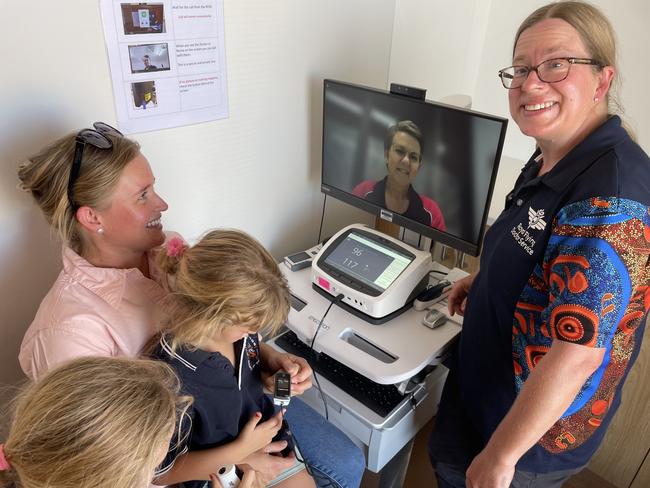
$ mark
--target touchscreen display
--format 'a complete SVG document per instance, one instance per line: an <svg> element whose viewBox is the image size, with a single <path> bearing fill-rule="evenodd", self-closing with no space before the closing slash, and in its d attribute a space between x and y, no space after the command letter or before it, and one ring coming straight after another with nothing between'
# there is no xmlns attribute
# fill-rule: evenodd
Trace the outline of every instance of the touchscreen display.
<svg viewBox="0 0 650 488"><path fill-rule="evenodd" d="M325 262L346 275L382 292L390 286L412 261L411 257L406 256L391 248L382 245L357 233L352 232L326 257Z"/></svg>

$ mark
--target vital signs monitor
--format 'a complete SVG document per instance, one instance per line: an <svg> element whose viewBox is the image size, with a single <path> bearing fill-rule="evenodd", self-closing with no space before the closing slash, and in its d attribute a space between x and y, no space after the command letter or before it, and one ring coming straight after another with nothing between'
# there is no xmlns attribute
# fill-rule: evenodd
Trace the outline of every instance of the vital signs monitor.
<svg viewBox="0 0 650 488"><path fill-rule="evenodd" d="M312 286L318 291L333 298L343 294L339 303L351 312L373 323L382 323L398 315L410 306L414 297L418 295L428 285L428 275L431 268L431 254L414 248L396 239L362 225L354 224L343 229L336 234L326 243L312 262Z"/></svg>

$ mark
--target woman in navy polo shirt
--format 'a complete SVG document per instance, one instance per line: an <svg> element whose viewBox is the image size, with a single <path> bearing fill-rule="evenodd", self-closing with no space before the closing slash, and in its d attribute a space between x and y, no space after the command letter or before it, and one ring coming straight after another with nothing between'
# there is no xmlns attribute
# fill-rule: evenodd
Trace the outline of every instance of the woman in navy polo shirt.
<svg viewBox="0 0 650 488"><path fill-rule="evenodd" d="M585 466L596 451L621 400L621 387L639 351L648 309L650 237L650 160L610 109L617 107L612 90L617 73L614 36L608 20L593 6L580 2L559 2L539 8L522 23L515 38L512 66L498 72L509 95L510 113L522 132L535 139L537 147L507 198L505 209L486 235L479 272L454 285L449 301L450 313L465 314L458 353L451 365L429 449L440 487L556 487Z"/></svg>

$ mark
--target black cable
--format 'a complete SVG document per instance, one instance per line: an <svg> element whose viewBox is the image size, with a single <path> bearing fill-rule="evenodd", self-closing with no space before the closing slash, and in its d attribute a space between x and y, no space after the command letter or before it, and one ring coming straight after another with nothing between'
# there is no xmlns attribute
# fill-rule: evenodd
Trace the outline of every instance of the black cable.
<svg viewBox="0 0 650 488"><path fill-rule="evenodd" d="M343 299L344 295L340 294L332 299L328 307L320 320L315 332L312 338L307 354L308 358L311 358L313 353L313 347L317 336L327 315L334 304L339 302ZM313 370L312 373L317 385L324 407L326 420L329 420L328 407L315 370Z"/></svg>
<svg viewBox="0 0 650 488"><path fill-rule="evenodd" d="M645 455L643 460L639 466L632 479L628 488L630 488L633 486L634 482L636 479L650 453L650 449L649 448Z"/></svg>
<svg viewBox="0 0 650 488"><path fill-rule="evenodd" d="M319 230L318 236L318 240L316 244L320 244L322 235L323 224L324 220L325 209L327 197L327 194L324 194L324 196L322 212Z"/></svg>
<svg viewBox="0 0 650 488"><path fill-rule="evenodd" d="M443 276L447 276L448 274L448 272L445 272L437 270L431 270L429 273L430 276L432 273L436 273L441 275Z"/></svg>
<svg viewBox="0 0 650 488"><path fill-rule="evenodd" d="M328 407L317 376L316 372L314 369L313 374L314 380L316 381L317 387L322 401L324 406L326 420L329 420Z"/></svg>
<svg viewBox="0 0 650 488"><path fill-rule="evenodd" d="M307 353L311 354L317 336L322 326L324 320L329 312L331 308L334 304L342 299L344 295L343 294L339 294L331 300L329 305L318 325L310 344L309 352Z"/></svg>
<svg viewBox="0 0 650 488"><path fill-rule="evenodd" d="M328 477L323 473L323 475L319 475L310 464L303 456L297 439L289 427L288 431L294 445L294 454L298 462L304 465L307 472L315 481L317 486L324 488L338 488L340 485ZM326 478L322 477L326 476Z"/></svg>
<svg viewBox="0 0 650 488"><path fill-rule="evenodd" d="M315 472L313 467L309 463L303 456L297 439L294 435L288 423L284 417L285 411L288 406L283 406L280 410L280 414L283 426L284 427L286 425L288 435L293 443L294 447L293 451L297 461L305 466L305 468L308 473L315 481L319 487L326 488L336 488L340 485L325 475L320 475ZM326 403L323 394L317 379L315 371L312 372L316 380L320 394L325 406L326 418L328 420L327 404ZM332 304L343 298L343 294L339 294L331 303L320 322L322 323ZM312 351L310 348L309 357Z"/></svg>
<svg viewBox="0 0 650 488"><path fill-rule="evenodd" d="M417 407L417 400L416 400L414 395L415 393L415 388L411 391L409 400L410 402L412 411L415 411Z"/></svg>
<svg viewBox="0 0 650 488"><path fill-rule="evenodd" d="M309 475L313 478L315 478L314 474L313 469L309 463L305 460L300 451L299 444L290 427L284 417L285 407L280 408L282 423L282 429L286 428L285 434L287 435L293 444L293 452L297 461L298 462L304 465ZM327 480L328 484L327 487L331 487L331 482Z"/></svg>

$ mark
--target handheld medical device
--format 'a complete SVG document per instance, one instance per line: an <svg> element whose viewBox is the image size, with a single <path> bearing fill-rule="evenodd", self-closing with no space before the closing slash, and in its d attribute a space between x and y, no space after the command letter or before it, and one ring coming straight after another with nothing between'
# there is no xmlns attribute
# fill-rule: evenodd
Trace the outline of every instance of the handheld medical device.
<svg viewBox="0 0 650 488"><path fill-rule="evenodd" d="M288 372L280 371L274 375L274 388L273 403L276 405L285 407L290 403L291 395L291 376Z"/></svg>
<svg viewBox="0 0 650 488"><path fill-rule="evenodd" d="M432 263L431 254L413 247L373 229L357 224L353 224L343 229L333 236L323 247L312 262L312 285L315 290L332 299L342 294L339 304L352 313L374 324L380 324L398 315L410 306L414 298L426 287Z"/></svg>
<svg viewBox="0 0 650 488"><path fill-rule="evenodd" d="M219 468L216 473L222 487L225 488L235 488L240 485L240 480L236 473L236 469L234 465L226 465Z"/></svg>

